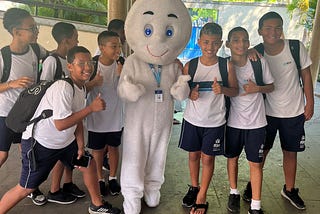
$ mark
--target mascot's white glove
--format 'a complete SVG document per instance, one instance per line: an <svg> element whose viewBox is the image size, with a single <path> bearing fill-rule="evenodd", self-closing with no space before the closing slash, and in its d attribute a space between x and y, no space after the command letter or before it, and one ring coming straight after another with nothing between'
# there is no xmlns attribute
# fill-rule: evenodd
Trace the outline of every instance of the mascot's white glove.
<svg viewBox="0 0 320 214"><path fill-rule="evenodd" d="M190 92L190 88L189 87L188 82L191 78L190 75L180 75L178 78L177 82L174 83L170 90L171 95L177 100L180 101L184 100L188 98Z"/></svg>
<svg viewBox="0 0 320 214"><path fill-rule="evenodd" d="M136 102L146 91L145 87L141 84L134 84L132 80L128 75L124 75L123 80L121 85L119 85L119 92L120 96L131 102Z"/></svg>

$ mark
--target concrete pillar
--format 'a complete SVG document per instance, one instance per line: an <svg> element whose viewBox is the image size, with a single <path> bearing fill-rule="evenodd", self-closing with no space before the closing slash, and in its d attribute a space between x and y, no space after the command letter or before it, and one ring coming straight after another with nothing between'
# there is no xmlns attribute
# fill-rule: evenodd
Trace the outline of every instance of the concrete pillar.
<svg viewBox="0 0 320 214"><path fill-rule="evenodd" d="M312 64L310 67L311 72L314 85L315 87L319 71L320 57L320 44L319 40L320 36L320 4L318 0L316 8L315 18L313 26L311 41L310 48L310 56L312 60Z"/></svg>

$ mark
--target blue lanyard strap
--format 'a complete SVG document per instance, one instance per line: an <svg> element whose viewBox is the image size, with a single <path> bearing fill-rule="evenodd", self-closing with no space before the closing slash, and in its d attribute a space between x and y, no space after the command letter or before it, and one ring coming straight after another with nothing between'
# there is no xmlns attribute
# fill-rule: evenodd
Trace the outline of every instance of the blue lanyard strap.
<svg viewBox="0 0 320 214"><path fill-rule="evenodd" d="M153 71L153 74L157 83L157 87L159 88L160 87L161 77L162 65L158 65L158 69L156 70L153 64L149 64L149 68L150 66L152 73Z"/></svg>

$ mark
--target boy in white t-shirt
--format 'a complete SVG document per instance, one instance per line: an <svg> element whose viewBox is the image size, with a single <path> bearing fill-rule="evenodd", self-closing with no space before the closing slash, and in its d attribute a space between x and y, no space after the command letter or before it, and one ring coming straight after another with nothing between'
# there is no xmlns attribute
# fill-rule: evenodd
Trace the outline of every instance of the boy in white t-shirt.
<svg viewBox="0 0 320 214"><path fill-rule="evenodd" d="M69 50L74 47L78 45L78 33L74 25L69 23L62 22L58 22L53 26L52 31L52 35L54 39L58 44L57 49L46 58L43 62L42 67L42 71L41 75L40 80L51 80L60 79L65 77L70 76L69 72L67 68L67 62L66 57ZM85 192L79 189L72 181L72 170L66 167L59 160L56 165L52 171L52 180L50 190L47 196L48 201L60 204L70 204L76 201L77 198L85 197ZM60 188L60 183L64 173L64 180L63 189Z"/></svg>
<svg viewBox="0 0 320 214"><path fill-rule="evenodd" d="M255 71L248 57L248 49L250 45L248 31L241 27L236 27L231 30L228 35L228 39L225 46L231 49L231 62L233 63L236 73L239 89L239 95L235 97L230 97L231 103L226 132L226 152L225 156L228 157L227 165L230 188L230 193L227 207L230 212L235 213L240 211L240 193L237 188L238 168L238 161L239 157L244 147L250 168L250 179L252 186L252 190L253 194L250 208L248 213L264 213L261 209L262 164L263 158L263 150L265 135L265 128L267 124L263 94L272 92L274 88L273 83L274 80L272 76L267 63L264 58L260 58L261 64L261 74L264 85L258 85L258 81L255 74L260 71Z"/></svg>
<svg viewBox="0 0 320 214"><path fill-rule="evenodd" d="M305 150L305 136L304 123L312 118L314 111L314 97L312 79L310 70L311 60L305 47L300 41L299 44L299 50L301 70L299 71L290 50L289 40L282 39L283 29L283 18L277 13L272 11L265 14L259 19L259 26L258 33L263 37L264 55L265 59L269 64L270 70L275 80L274 83L275 89L272 93L268 93L266 98L267 132L264 150L264 162L267 155L272 147L278 131L283 155L283 167L285 182L280 194L289 201L292 205L301 210L306 209L304 202L299 195L299 189L295 187L297 167L297 153ZM242 198L249 200L251 195L250 186L249 182Z"/></svg>
<svg viewBox="0 0 320 214"><path fill-rule="evenodd" d="M118 167L119 157L119 147L121 143L121 138L123 126L123 105L122 101L118 95L117 90L118 83L122 67L121 63L116 62L121 52L121 44L119 35L117 33L110 31L103 31L98 36L98 44L102 55L98 56L96 77L86 85L90 91L87 99L90 103L100 92L103 99L108 101L107 109L104 111L93 113L87 117L88 141L88 148L92 149L92 153L97 165L97 171L100 187L100 191L102 195L106 195L106 187L104 178L102 174L102 168L105 151L105 147L107 146L110 168L108 181L110 193L113 195L118 195L121 190L120 185L118 184L116 175Z"/></svg>
<svg viewBox="0 0 320 214"><path fill-rule="evenodd" d="M105 101L98 95L91 104L86 107L85 102L86 91L84 85L86 81L90 78L93 68L93 64L90 53L85 47L74 47L68 53L67 57L70 76L73 82L73 86L68 82L64 80L58 80L47 90L40 103L35 113L35 118L45 109L52 109L53 113L51 117L39 121L35 127L29 125L23 134L22 141L22 169L20 182L3 196L0 202L0 213L6 213L42 183L46 180L50 172L58 160L62 161L68 168L73 168L72 157L74 154L79 159L85 154L84 147L83 119L93 112L101 111L105 109ZM99 192L99 188L97 180L96 167L95 162L91 161L89 167L77 167L83 174L83 178L91 198L91 203L89 207L89 213L113 214L117 214L121 212L118 208L113 208L108 202L103 202ZM29 166L34 166L32 159L32 151L33 149L36 164L36 168Z"/></svg>
<svg viewBox="0 0 320 214"><path fill-rule="evenodd" d="M198 43L202 51L202 56L199 57L197 68L194 77L194 82L201 82L191 89L184 115L180 138L179 147L189 152L189 165L191 181L191 185L187 193L183 198L182 205L186 207L192 207L190 213L191 214L197 213L202 214L206 214L208 207L208 203L206 200L206 195L214 170L214 163L215 155L224 155L224 134L226 121L225 116L226 112L225 99L224 95L231 96L236 96L238 93L238 87L235 74L233 69L231 63L228 63L228 87L222 86L217 82L223 80L220 73L217 53L222 44L222 27L215 23L206 23L200 31L200 36ZM205 81L211 81L210 88L200 88L199 84ZM183 69L183 74L188 75L190 62L188 62ZM200 160L202 164L202 171L201 182L199 185Z"/></svg>

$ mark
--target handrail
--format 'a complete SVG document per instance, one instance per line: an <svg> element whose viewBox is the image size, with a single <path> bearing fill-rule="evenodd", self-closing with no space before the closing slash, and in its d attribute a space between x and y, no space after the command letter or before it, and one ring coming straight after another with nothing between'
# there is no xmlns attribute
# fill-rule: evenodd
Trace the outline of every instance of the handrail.
<svg viewBox="0 0 320 214"><path fill-rule="evenodd" d="M90 15L94 15L103 16L107 17L107 11L95 11L81 8L77 8L61 5L62 4L48 3L40 2L32 0L9 0L12 2L21 3L29 5L34 5L36 8L36 14L33 15L38 16L37 11L37 7L45 7L55 9L57 9L69 11L75 11L75 9L77 13L81 13Z"/></svg>

